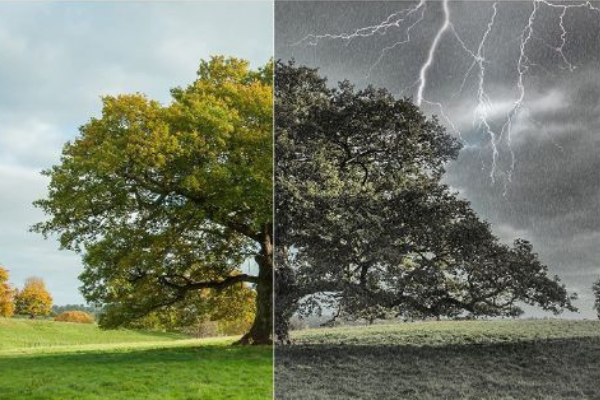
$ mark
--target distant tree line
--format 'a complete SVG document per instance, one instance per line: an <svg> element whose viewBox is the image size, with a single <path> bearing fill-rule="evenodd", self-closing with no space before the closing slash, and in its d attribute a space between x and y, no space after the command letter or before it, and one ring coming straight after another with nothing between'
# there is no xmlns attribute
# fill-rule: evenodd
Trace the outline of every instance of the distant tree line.
<svg viewBox="0 0 600 400"><path fill-rule="evenodd" d="M103 307L96 306L92 305L76 304L68 304L64 305L52 305L52 315L58 315L66 312L75 311L81 311L93 315L97 319L102 313Z"/></svg>
<svg viewBox="0 0 600 400"><path fill-rule="evenodd" d="M0 316L9 317L16 315L28 316L31 319L42 316L49 316L52 311L52 304L53 300L42 279L37 277L33 277L27 278L23 288L19 290L9 283L9 272L0 265Z"/></svg>
<svg viewBox="0 0 600 400"><path fill-rule="evenodd" d="M230 288L217 292L206 290L200 290L187 302L156 310L141 318L134 319L120 326L133 329L181 332L196 336L241 335L248 331L253 324L255 313L256 292L245 285L241 287ZM115 314L105 315L107 306L78 304L53 305L51 296L41 278L33 277L27 279L23 288L19 290L9 283L9 272L0 266L0 317L25 316L30 318L54 316L54 321L69 322L92 323L104 315L108 324Z"/></svg>

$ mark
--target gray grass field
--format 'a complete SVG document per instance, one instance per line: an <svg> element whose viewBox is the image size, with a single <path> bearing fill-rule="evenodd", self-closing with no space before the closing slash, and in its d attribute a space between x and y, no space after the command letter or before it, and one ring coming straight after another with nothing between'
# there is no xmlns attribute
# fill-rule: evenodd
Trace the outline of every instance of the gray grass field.
<svg viewBox="0 0 600 400"><path fill-rule="evenodd" d="M466 321L462 322L428 322L298 331L293 334L295 345L276 348L276 399L415 399L527 400L600 399L600 322L592 321Z"/></svg>

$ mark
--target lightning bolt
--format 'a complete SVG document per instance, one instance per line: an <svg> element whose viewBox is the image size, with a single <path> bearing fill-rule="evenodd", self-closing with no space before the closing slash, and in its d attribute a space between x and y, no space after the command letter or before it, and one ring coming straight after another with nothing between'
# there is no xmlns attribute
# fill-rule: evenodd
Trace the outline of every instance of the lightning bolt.
<svg viewBox="0 0 600 400"><path fill-rule="evenodd" d="M518 43L518 55L515 66L516 74L515 88L516 97L502 119L504 121L496 121L499 117L491 112L495 107L491 97L486 90L486 66L493 63L486 57L486 45L497 24L500 1L492 2L490 16L482 36L475 50L470 49L457 32L453 23L449 0L443 0L441 4L442 16L442 23L437 30L427 50L426 57L420 66L417 79L403 90L414 90L415 103L420 106L424 104L435 107L444 121L463 141L461 132L440 100L428 98L426 94L429 88L428 75L431 69L436 62L442 40L447 36L456 42L470 61L462 79L458 91L453 94L452 99L463 93L468 82L473 82L476 89L474 95L473 124L476 130L487 137L491 150L491 160L489 164L489 176L493 185L499 175L504 178L505 195L512 178L517 162L512 146L515 125L526 105L527 95L526 77L531 73L531 67L544 67L532 61L530 48L533 41L539 41L558 55L562 64L560 68L572 72L577 68L564 53L568 42L568 31L565 21L570 9L587 9L600 14L600 8L594 5L592 1L559 4L544 0L532 0L526 24L515 39ZM421 0L417 3L391 14L380 23L357 29L348 33L334 34L312 34L291 45L297 46L304 45L317 46L324 41L344 41L346 45L355 40L387 35L393 30L401 30L401 39L382 49L377 57L367 70L365 79L369 78L374 70L388 54L402 46L411 44L413 31L419 27L429 10L428 4L433 1ZM536 27L540 18L540 10L542 6L557 13L554 17L558 27L557 45L551 45L536 34ZM499 161L501 157L501 145L507 149L509 164L504 171L499 169Z"/></svg>
<svg viewBox="0 0 600 400"><path fill-rule="evenodd" d="M490 172L490 177L493 183L495 180L495 174L498 155L497 140L496 134L494 133L488 120L488 111L493 108L492 102L485 90L485 45L494 25L497 14L497 1L492 6L493 12L482 38L477 49L477 53L473 61L472 66L477 66L479 71L478 76L477 105L475 109L475 119L479 122L478 126L489 136L492 149L492 162ZM469 68L468 73L473 68ZM466 74L463 83L467 77Z"/></svg>
<svg viewBox="0 0 600 400"><path fill-rule="evenodd" d="M381 52L379 56L376 60L370 67L367 74L364 79L368 79L371 75L373 70L378 66L388 52L400 46L405 44L410 43L411 37L411 30L421 23L424 18L426 9L426 4L425 0L421 0L417 6L407 12L406 18L410 17L412 14L416 13L420 10L419 17L406 29L405 38L401 40L396 42L390 46L384 48ZM403 23L405 18L398 21L397 25L398 27L402 21Z"/></svg>
<svg viewBox="0 0 600 400"><path fill-rule="evenodd" d="M451 26L450 19L450 12L448 2L448 0L444 0L443 5L444 19L443 24L436 34L428 52L428 56L419 73L419 85L416 96L416 103L419 107L423 101L423 95L427 82L427 73L433 62L440 41L444 34Z"/></svg>
<svg viewBox="0 0 600 400"><path fill-rule="evenodd" d="M311 34L292 44L294 46L305 44L312 46L317 46L322 40L343 40L348 43L354 39L370 37L376 34L385 35L389 29L396 27L398 28L412 15L425 6L426 0L421 0L416 6L401 10L388 16L385 20L378 24L361 28L358 29L350 33L334 34L325 34L319 35Z"/></svg>
<svg viewBox="0 0 600 400"><path fill-rule="evenodd" d="M527 26L522 30L520 45L520 51L517 66L518 78L517 85L519 96L515 101L512 109L508 112L506 121L503 125L500 133L501 137L506 134L508 147L511 158L511 163L507 175L508 182L511 182L516 162L514 151L512 149L512 131L513 121L517 116L522 107L526 92L524 81L525 74L529 71L530 65L530 61L526 51L528 45L532 38L533 32L533 25L538 9L539 1L533 1L533 9L529 16ZM506 194L506 186L505 191Z"/></svg>

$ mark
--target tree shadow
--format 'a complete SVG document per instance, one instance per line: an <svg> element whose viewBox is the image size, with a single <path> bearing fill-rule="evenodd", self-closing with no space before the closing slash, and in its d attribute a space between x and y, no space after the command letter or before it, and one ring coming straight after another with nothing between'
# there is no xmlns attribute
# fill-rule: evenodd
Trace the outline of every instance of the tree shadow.
<svg viewBox="0 0 600 400"><path fill-rule="evenodd" d="M159 360L161 363L178 362L201 358L216 360L224 360L260 357L271 351L271 346L235 346L228 344L202 344L200 345L189 345L168 347L146 348L127 347L117 348L83 349L83 350L65 351L49 349L45 352L37 353L14 353L0 354L0 359L10 359L14 362L30 360L38 360L52 363L68 360L73 363L84 362L102 363L106 362L117 363L148 363Z"/></svg>
<svg viewBox="0 0 600 400"><path fill-rule="evenodd" d="M344 398L363 399L445 399L449 400L468 399L600 399L600 342L600 338L589 338L569 339L526 340L512 343L489 343L438 345L331 345L324 344L280 346L276 348L276 397L283 399L301 399L301 392L313 399L340 399Z"/></svg>

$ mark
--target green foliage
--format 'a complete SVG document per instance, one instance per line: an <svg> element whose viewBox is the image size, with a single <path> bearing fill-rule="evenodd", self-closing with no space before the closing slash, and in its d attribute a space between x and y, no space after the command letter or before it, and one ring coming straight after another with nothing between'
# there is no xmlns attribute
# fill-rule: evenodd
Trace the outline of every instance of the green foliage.
<svg viewBox="0 0 600 400"><path fill-rule="evenodd" d="M0 265L0 317L11 317L14 313L14 290L8 281L9 277L8 271Z"/></svg>
<svg viewBox="0 0 600 400"><path fill-rule="evenodd" d="M66 311L61 313L54 317L54 321L61 322L86 323L90 324L94 323L94 316L82 311Z"/></svg>
<svg viewBox="0 0 600 400"><path fill-rule="evenodd" d="M339 316L374 319L400 315L411 317L456 316L465 312L475 315L520 315L522 302L557 313L565 309L574 310L572 298L557 277L551 277L527 241L517 238L512 247L500 242L486 222L480 220L467 201L461 199L441 182L445 163L457 157L460 146L457 140L448 134L435 118L429 119L408 99L395 99L387 90L370 87L358 90L346 81L334 88L329 87L316 70L278 62L276 78L276 225L278 242L277 301L277 321L286 321L301 305L307 313L318 311L324 304L337 309Z"/></svg>
<svg viewBox="0 0 600 400"><path fill-rule="evenodd" d="M19 315L26 315L32 318L39 316L49 316L52 310L52 298L45 285L44 281L40 278L35 277L31 277L26 280L23 289L17 291L15 298L15 312Z"/></svg>
<svg viewBox="0 0 600 400"><path fill-rule="evenodd" d="M221 289L245 282L256 284L263 304L270 304L271 289L262 287L271 285L269 260L271 256L264 244L269 242L272 220L272 68L270 64L257 71L250 70L248 62L234 58L215 57L200 64L197 80L187 87L172 89L173 102L164 106L139 94L104 97L101 117L92 119L80 129L80 136L64 147L61 163L44 172L50 179L48 198L34 203L51 217L33 228L45 235L58 233L62 247L82 252L85 269L81 276L83 294L90 303L110 306L111 316L100 321L110 328L145 316L155 310L188 301L188 294L203 289ZM240 264L250 256L258 257L260 273L256 276L240 274ZM269 309L258 308L261 313L270 313Z"/></svg>
<svg viewBox="0 0 600 400"><path fill-rule="evenodd" d="M256 292L244 285L240 287L230 287L219 291L213 290L204 290L190 293L186 301L154 311L142 318L121 325L134 329L166 331L180 331L197 337L242 335L250 328L255 316L255 304ZM113 309L109 306L101 317L102 326L115 325L110 318L121 318L119 313L114 314Z"/></svg>

